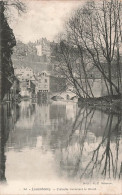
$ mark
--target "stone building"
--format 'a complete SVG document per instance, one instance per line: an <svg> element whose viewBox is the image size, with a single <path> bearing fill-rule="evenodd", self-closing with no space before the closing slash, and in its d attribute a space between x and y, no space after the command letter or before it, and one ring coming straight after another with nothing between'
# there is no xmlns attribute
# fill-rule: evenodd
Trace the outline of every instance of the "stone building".
<svg viewBox="0 0 122 195"><path fill-rule="evenodd" d="M37 50L37 55L39 56L43 56L45 62L48 61L46 62L50 62L51 52L50 47L50 43L46 38L42 38L42 39L36 41L35 45Z"/></svg>
<svg viewBox="0 0 122 195"><path fill-rule="evenodd" d="M43 70L40 74L39 72L36 78L37 78L37 91L40 92L49 92L50 90L50 74L48 72L44 71Z"/></svg>
<svg viewBox="0 0 122 195"><path fill-rule="evenodd" d="M65 78L63 78L57 77L46 71L42 71L42 72L38 74L36 78L37 78L37 92L48 92L53 93L58 92L65 91L66 87L66 82Z"/></svg>

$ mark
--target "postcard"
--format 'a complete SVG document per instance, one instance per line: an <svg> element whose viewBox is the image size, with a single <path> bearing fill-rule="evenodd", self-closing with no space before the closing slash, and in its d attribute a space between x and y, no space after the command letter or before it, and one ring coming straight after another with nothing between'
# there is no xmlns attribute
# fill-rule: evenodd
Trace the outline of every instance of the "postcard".
<svg viewBox="0 0 122 195"><path fill-rule="evenodd" d="M122 51L121 45L122 39L122 0L34 0L6 0L0 1L0 112L0 195L64 195L72 195L76 194L81 195L122 195L121 183L122 169L122 130L121 126L122 114Z"/></svg>

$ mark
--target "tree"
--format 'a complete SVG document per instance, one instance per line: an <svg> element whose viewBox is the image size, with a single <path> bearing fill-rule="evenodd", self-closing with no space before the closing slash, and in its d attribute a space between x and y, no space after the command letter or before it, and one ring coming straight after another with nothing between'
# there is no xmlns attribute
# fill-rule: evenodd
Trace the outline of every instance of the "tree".
<svg viewBox="0 0 122 195"><path fill-rule="evenodd" d="M90 98L90 96L91 94L93 98L94 97L92 92L91 87L88 81L86 73L85 76L84 81L82 81L82 75L84 78L83 72L85 72L85 71L81 66L81 64L88 63L84 57L80 55L78 48L74 46L74 45L69 42L69 44L67 41L61 40L58 48L56 52L57 58L59 63L56 71L60 74L65 76L66 79L67 77L67 83L68 85L73 87L73 92L77 94L76 95L80 97L80 98L85 97ZM89 90L88 88L89 86Z"/></svg>
<svg viewBox="0 0 122 195"><path fill-rule="evenodd" d="M7 17L5 15L5 10L9 9L12 6L16 7L19 13L20 12L24 11L24 10L23 6L25 5L18 0L15 1L0 1L0 77L1 75L0 80L1 98L2 100L6 92L10 89L12 82L13 76L14 78L14 70L12 64L11 56L13 52L13 48L16 44L16 40L14 35L13 32L13 31L10 27L8 23ZM11 79L11 82L9 82L10 81ZM8 78L8 81L7 80Z"/></svg>
<svg viewBox="0 0 122 195"><path fill-rule="evenodd" d="M26 7L24 3L20 0L7 0L9 1L4 1L5 10L8 10L12 8L12 7L16 9L17 10L19 15L21 15L21 13L25 13L26 11Z"/></svg>
<svg viewBox="0 0 122 195"><path fill-rule="evenodd" d="M82 8L78 9L75 13L69 20L67 23L65 41L66 45L72 45L76 46L78 51L79 55L80 62L78 66L78 71L79 77L75 83L78 83L83 72L85 79L86 86L83 90L88 94L93 97L92 88L88 78L89 77L88 72L88 64L92 64L92 67L96 68L104 80L109 95L113 96L115 92L119 95L121 94L120 90L121 80L121 66L120 49L120 45L122 41L121 28L122 5L119 0L115 0L105 1L104 0L99 3L95 3L94 1L87 2ZM69 64L66 61L66 65L68 68ZM115 77L117 78L118 83L116 82ZM90 93L87 92L89 88ZM62 49L62 54L64 51ZM81 82L79 84L81 87ZM65 62L67 58L66 57Z"/></svg>
<svg viewBox="0 0 122 195"><path fill-rule="evenodd" d="M113 89L114 87L116 91L119 95L120 93L119 89L117 86L114 82L112 77L113 77L112 73L113 67L111 67L115 64L112 64L115 58L120 58L119 57L119 55L117 56L117 46L119 51L119 49L121 40L120 32L121 32L120 20L121 10L121 2L117 1L109 0L111 1L102 1L100 5L97 6L94 2L89 3L83 8L82 13L82 29L81 27L77 30L81 30L80 35L82 42L86 48L92 59L94 64L102 74L102 75L105 80L107 86L107 81L109 85L110 94L113 95ZM119 76L121 79L120 71L120 67L119 64L116 68L117 72L119 72ZM104 64L101 62L104 61Z"/></svg>

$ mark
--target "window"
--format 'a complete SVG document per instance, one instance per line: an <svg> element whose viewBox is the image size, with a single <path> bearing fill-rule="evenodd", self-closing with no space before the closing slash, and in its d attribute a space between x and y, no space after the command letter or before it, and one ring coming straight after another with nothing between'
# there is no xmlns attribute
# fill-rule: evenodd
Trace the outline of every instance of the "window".
<svg viewBox="0 0 122 195"><path fill-rule="evenodd" d="M45 83L47 83L47 79L45 79Z"/></svg>

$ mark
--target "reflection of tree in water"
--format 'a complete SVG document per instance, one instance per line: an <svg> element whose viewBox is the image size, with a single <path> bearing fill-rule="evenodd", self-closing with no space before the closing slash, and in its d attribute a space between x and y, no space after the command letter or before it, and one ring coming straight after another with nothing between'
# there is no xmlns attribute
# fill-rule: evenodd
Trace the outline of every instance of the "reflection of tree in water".
<svg viewBox="0 0 122 195"><path fill-rule="evenodd" d="M86 178L100 178L120 178L122 166L120 160L120 133L121 127L120 125L121 121L121 117L119 116L114 116L112 113L108 115L108 117L106 121L105 122L104 132L100 141L100 137L97 139L92 132L91 126L92 126L94 116L96 111L94 110L90 110L82 108L81 108L78 113L75 120L67 142L67 146L66 147L62 147L60 152L60 166L63 171L68 173L67 174L71 177ZM94 128L98 128L95 125Z"/></svg>
<svg viewBox="0 0 122 195"><path fill-rule="evenodd" d="M92 158L91 159L84 170L83 171L81 175L82 178L84 175L88 175L92 177L94 173L96 170L101 173L104 177L104 178L109 177L109 178L114 177L114 178L119 177L120 177L120 168L118 171L118 161L119 143L119 139L117 139L116 146L116 154L113 154L111 147L111 141L112 131L118 131L120 127L120 118L118 118L118 122L115 127L116 128L112 129L112 123L113 115L109 115L108 118L105 130L106 131L108 127L108 132L106 136L104 134L102 140L98 146L95 150L93 150ZM101 151L101 147L103 146L103 151ZM116 156L114 160L114 155Z"/></svg>
<svg viewBox="0 0 122 195"><path fill-rule="evenodd" d="M19 118L19 106L16 104L12 105L11 103L7 103L3 105L0 105L1 112L2 114L0 116L1 123L0 130L0 181L4 182L6 181L5 172L5 164L6 160L5 151L5 146L9 136L10 129L13 129L14 128L14 124L16 123Z"/></svg>
<svg viewBox="0 0 122 195"><path fill-rule="evenodd" d="M33 132L32 128L33 130L33 126L35 115L35 113L36 105L31 103L30 101L21 101L21 103L19 103L19 121L18 119L15 125L13 122L14 127L14 131L10 131L9 138L7 142L7 147L9 151L11 147L12 148L17 151L21 151L24 147L28 145L30 147L34 147L36 142L36 132L35 128Z"/></svg>

